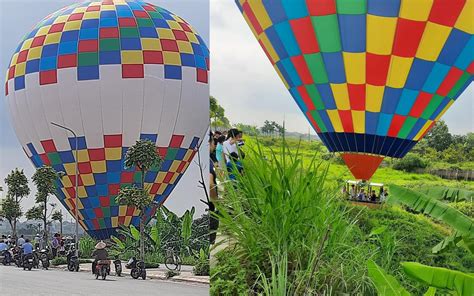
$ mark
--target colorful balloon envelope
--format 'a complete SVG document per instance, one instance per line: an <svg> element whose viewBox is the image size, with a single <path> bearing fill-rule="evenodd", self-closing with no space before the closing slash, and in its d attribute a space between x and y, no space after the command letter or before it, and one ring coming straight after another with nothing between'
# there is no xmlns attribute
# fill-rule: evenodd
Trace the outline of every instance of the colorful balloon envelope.
<svg viewBox="0 0 474 296"><path fill-rule="evenodd" d="M323 142L331 152L339 152L354 176L359 179L369 180L385 156L401 158L417 143L454 102L473 79L474 67L474 17L474 0L385 0L317 0L267 1L237 0L236 2L244 17L278 74L302 111Z"/></svg>
<svg viewBox="0 0 474 296"><path fill-rule="evenodd" d="M152 168L144 177L146 185L158 205L166 200L190 164L208 125L208 84L209 52L203 40L186 21L165 9L140 1L109 1L78 3L64 8L48 16L23 38L13 56L8 70L5 89L14 129L25 152L36 167L48 165L67 174L58 181L58 198L74 217L75 209L75 149L78 148L78 196L79 222L89 234L99 239L108 238L121 225L139 224L138 210L118 204L115 198L121 187L135 185L140 186L141 175L135 168L125 169L124 157L128 148L140 139L148 139L157 145L157 151L164 161L161 166ZM72 134L51 124L51 121L70 128L78 134L78 147ZM149 208L146 213L149 218L154 210Z"/></svg>

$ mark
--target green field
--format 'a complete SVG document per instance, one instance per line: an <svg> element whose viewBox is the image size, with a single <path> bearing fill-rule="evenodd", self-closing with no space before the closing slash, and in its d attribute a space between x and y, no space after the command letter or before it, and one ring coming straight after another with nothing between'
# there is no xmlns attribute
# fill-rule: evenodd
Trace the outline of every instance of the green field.
<svg viewBox="0 0 474 296"><path fill-rule="evenodd" d="M389 183L411 187L415 187L421 185L439 185L457 188L465 188L470 190L474 190L474 182L443 179L435 175L427 174L410 173L393 169L391 168L391 164L397 160L386 158L371 180L372 182L388 184ZM353 178L350 172L340 157L336 154L329 152L320 141L303 139L286 138L287 145L293 151L298 151L306 162L311 161L315 155L322 165L329 166L328 179L333 185ZM282 139L277 137L270 137L266 136L252 137L245 137L246 145L243 151L254 149L259 146L263 151L268 152L271 150L279 154ZM443 162L431 162L433 168L448 168L447 164ZM458 166L467 168L473 166L474 162L464 162Z"/></svg>

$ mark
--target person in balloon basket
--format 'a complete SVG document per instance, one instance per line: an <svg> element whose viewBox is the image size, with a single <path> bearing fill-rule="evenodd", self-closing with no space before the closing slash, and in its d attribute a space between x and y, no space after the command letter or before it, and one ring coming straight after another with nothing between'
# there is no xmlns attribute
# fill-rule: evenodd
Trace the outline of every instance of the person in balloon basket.
<svg viewBox="0 0 474 296"><path fill-rule="evenodd" d="M374 203L377 201L377 197L375 189L374 191L373 189L370 195L370 201Z"/></svg>
<svg viewBox="0 0 474 296"><path fill-rule="evenodd" d="M102 241L101 241L96 244L95 249L92 254L94 260L92 263L92 274L96 274L95 273L96 266L98 261L103 260L108 260L109 255L106 249L106 243Z"/></svg>
<svg viewBox="0 0 474 296"><path fill-rule="evenodd" d="M349 198L351 199L355 199L357 194L356 191L355 185L353 184L352 184L350 189L349 192Z"/></svg>
<svg viewBox="0 0 474 296"><path fill-rule="evenodd" d="M367 199L366 200L366 195L364 189L362 188L359 193L357 197L359 201L366 201Z"/></svg>

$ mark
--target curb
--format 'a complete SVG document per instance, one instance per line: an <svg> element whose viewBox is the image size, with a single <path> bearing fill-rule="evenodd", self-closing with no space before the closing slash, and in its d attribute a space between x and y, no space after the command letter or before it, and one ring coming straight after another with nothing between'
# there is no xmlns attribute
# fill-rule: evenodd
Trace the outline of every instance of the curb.
<svg viewBox="0 0 474 296"><path fill-rule="evenodd" d="M209 285L210 283L209 279L187 278L180 277L179 275L170 278L166 278L166 276L154 275L147 275L147 278L151 279L167 281L176 282L189 283L198 284ZM54 266L52 265L48 268L53 269L58 269L64 271L68 271L66 266L62 265ZM87 270L79 268L79 272L86 272L91 273L91 270ZM109 275L116 276L115 271L111 271ZM122 271L122 277L126 276L130 276L130 274L124 273Z"/></svg>

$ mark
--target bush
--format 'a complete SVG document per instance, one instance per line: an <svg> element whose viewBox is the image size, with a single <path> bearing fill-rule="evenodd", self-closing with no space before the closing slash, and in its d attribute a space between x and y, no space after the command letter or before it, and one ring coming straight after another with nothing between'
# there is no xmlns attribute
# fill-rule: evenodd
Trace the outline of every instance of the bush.
<svg viewBox="0 0 474 296"><path fill-rule="evenodd" d="M179 272L172 270L167 270L165 274L166 278L167 279L168 279L180 274Z"/></svg>
<svg viewBox="0 0 474 296"><path fill-rule="evenodd" d="M388 206L381 209L372 209L354 206L352 214L358 217L358 224L360 228L366 236L374 229L381 227L386 227L385 235L390 234L393 238L390 240L396 242L391 251L391 255L387 256L389 242L389 238L382 244L372 242L378 250L374 260L392 275L396 276L401 283L407 283L406 287L415 295L421 295L426 291L426 287L415 282L411 282L407 276L401 270L400 262L405 261L413 261L432 266L444 267L458 270L464 272L472 272L473 267L474 256L468 253L462 248L454 248L435 255L432 254L432 248L440 242L449 234L449 230L440 225L433 222L426 216L419 214L411 214L395 206L392 207Z"/></svg>
<svg viewBox="0 0 474 296"><path fill-rule="evenodd" d="M423 169L427 167L428 163L422 159L422 158L417 155L413 154L407 154L406 156L399 160L394 163L393 168L393 169L408 172L414 172L418 169Z"/></svg>
<svg viewBox="0 0 474 296"><path fill-rule="evenodd" d="M202 249L201 249L197 260L194 267L193 266L193 271L194 275L201 276L208 276L209 274L209 254Z"/></svg>
<svg viewBox="0 0 474 296"><path fill-rule="evenodd" d="M52 266L65 265L67 264L67 259L64 257L57 257L53 259L52 258L51 262L50 262ZM84 263L90 263L93 261L89 259L79 259L79 261L81 264Z"/></svg>
<svg viewBox="0 0 474 296"><path fill-rule="evenodd" d="M222 250L216 254L217 263L211 270L211 274L210 295L245 295L249 294L249 290L247 287L246 269L242 267L238 258L232 251L226 250Z"/></svg>
<svg viewBox="0 0 474 296"><path fill-rule="evenodd" d="M96 243L97 243L96 240L91 237L87 235L82 237L79 240L79 252L81 257L86 258L91 258L92 256L92 252L94 251Z"/></svg>
<svg viewBox="0 0 474 296"><path fill-rule="evenodd" d="M67 264L67 261L65 257L57 257L51 260L51 265L54 266L62 265Z"/></svg>
<svg viewBox="0 0 474 296"><path fill-rule="evenodd" d="M456 203L449 203L451 204L449 205L458 210L469 217L474 219L474 203L472 202L458 202Z"/></svg>

